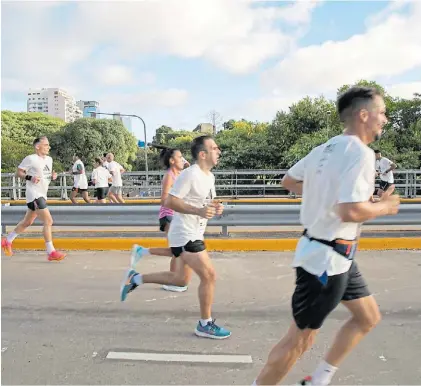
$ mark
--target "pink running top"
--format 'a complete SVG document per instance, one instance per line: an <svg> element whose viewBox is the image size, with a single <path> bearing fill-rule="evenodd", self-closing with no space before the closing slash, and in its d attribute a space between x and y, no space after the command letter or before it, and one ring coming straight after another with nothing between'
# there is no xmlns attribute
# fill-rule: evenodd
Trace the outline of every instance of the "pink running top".
<svg viewBox="0 0 421 386"><path fill-rule="evenodd" d="M171 218L174 214L174 211L161 205L160 208L159 215L159 219L160 219L167 216L171 216ZM175 181L176 177L174 173L170 169L166 172L173 178L173 181Z"/></svg>

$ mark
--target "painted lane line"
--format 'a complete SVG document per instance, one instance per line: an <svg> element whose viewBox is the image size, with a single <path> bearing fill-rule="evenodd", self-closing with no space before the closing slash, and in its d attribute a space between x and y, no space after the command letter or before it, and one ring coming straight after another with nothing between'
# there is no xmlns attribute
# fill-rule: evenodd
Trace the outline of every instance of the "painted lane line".
<svg viewBox="0 0 421 386"><path fill-rule="evenodd" d="M171 362L179 362L202 363L235 363L248 364L253 363L251 356L247 355L215 355L193 354L163 353L151 353L129 352L109 352L106 357L108 359L121 359L125 360L148 361Z"/></svg>

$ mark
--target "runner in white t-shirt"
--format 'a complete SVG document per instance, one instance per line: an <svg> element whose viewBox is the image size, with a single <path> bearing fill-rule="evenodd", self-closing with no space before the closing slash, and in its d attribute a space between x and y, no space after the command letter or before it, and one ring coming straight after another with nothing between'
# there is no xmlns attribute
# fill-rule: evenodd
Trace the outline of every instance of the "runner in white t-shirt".
<svg viewBox="0 0 421 386"><path fill-rule="evenodd" d="M73 204L77 204L76 197L78 193L81 193L83 199L86 203L90 203L89 195L88 190L88 182L87 178L84 164L78 155L74 155L73 160L74 164L73 164L71 172L74 179L74 183L70 197L70 199Z"/></svg>
<svg viewBox="0 0 421 386"><path fill-rule="evenodd" d="M100 157L95 159L94 169L92 173L91 179L96 189L96 193L97 203L106 203L105 199L107 194L109 181L111 181L112 177L108 169L103 167L103 162Z"/></svg>
<svg viewBox="0 0 421 386"><path fill-rule="evenodd" d="M109 197L112 202L117 203L123 203L125 202L122 196L123 190L123 186L121 174L125 172L124 168L120 164L114 160L114 155L111 153L107 153L107 163L108 161L107 167L109 171L112 176L112 185L109 190Z"/></svg>
<svg viewBox="0 0 421 386"><path fill-rule="evenodd" d="M393 170L397 169L397 165L385 157L382 157L380 150L375 150L375 155L376 159L375 163L376 175L380 177L380 186L377 192L378 196L381 197L383 196L387 190L389 195L393 192L395 187L394 182ZM389 188L392 186L394 188Z"/></svg>
<svg viewBox="0 0 421 386"><path fill-rule="evenodd" d="M147 274L139 274L133 268L133 262L137 262L141 257L150 253L148 249L138 246L133 247L131 261L132 265L126 274L121 287L120 297L123 302L129 293L141 284L148 283L184 286L188 284L186 278L190 268L200 277L199 298L201 317L195 330L197 336L216 339L226 339L232 334L225 329L216 325L211 315L211 308L213 300L215 283L215 271L204 243L204 234L208 219L223 213L223 205L216 201L215 178L211 171L218 162L221 151L211 136L202 136L194 139L191 146L192 158L197 162L180 173L164 203L166 207L175 211L168 235L169 247L166 256L175 256L177 260L176 272L163 272Z"/></svg>
<svg viewBox="0 0 421 386"><path fill-rule="evenodd" d="M300 384L328 385L339 365L345 357L355 346L380 320L380 314L376 301L370 293L353 257L357 247L361 223L379 216L397 214L399 203L399 196L388 196L375 203L371 199L374 188L374 152L366 145L380 138L383 126L387 123L384 100L376 88L352 87L337 99L338 113L346 128L343 134L333 138L313 150L289 170L281 182L285 188L297 194L303 194L300 218L305 230L297 246L293 264L296 271L296 285L292 300L292 312L294 320L286 335L271 351L266 364L254 384L259 385L278 384L287 374L298 358L312 346L316 335L327 316L342 302L352 315L339 332L331 348L311 377L306 377Z"/></svg>
<svg viewBox="0 0 421 386"><path fill-rule="evenodd" d="M50 148L49 142L47 137L43 136L35 139L33 143L35 149L35 153L24 158L24 159L18 167L17 174L18 177L26 180L26 201L28 209L23 219L11 233L1 242L3 250L7 256L13 256L12 243L16 237L27 229L35 220L38 217L43 224L43 234L45 241L49 261L61 261L66 255L65 253L55 250L52 240L52 227L53 221L49 210L47 207L47 198L48 188L51 180L55 180L57 176L52 167L52 158L48 156Z"/></svg>

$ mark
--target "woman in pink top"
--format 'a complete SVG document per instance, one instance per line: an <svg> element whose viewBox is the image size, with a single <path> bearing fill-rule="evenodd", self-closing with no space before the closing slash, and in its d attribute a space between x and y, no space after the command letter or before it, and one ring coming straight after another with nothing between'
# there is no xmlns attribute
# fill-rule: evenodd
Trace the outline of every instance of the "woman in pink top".
<svg viewBox="0 0 421 386"><path fill-rule="evenodd" d="M159 214L159 225L160 231L165 232L167 235L174 212L172 209L167 208L163 205L173 185L175 180L184 168L191 165L184 159L180 150L179 149L163 148L160 154L160 159L163 166L166 170L166 172L162 182L161 203ZM163 285L162 288L169 291L182 292L188 289L186 287L182 287ZM176 259L172 257L170 265L170 271L175 273L176 267Z"/></svg>

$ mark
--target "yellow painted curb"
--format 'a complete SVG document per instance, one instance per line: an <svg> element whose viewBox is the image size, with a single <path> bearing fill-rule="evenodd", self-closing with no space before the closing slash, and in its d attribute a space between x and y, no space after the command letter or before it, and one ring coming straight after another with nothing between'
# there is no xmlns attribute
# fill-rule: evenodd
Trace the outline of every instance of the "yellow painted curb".
<svg viewBox="0 0 421 386"><path fill-rule="evenodd" d="M167 239L150 238L55 238L54 242L55 248L66 250L130 250L133 244L141 242L143 246L150 248L155 247L168 247ZM207 239L206 243L208 250L213 251L293 251L296 247L298 239ZM359 250L382 250L405 249L421 249L421 238L364 238L360 240ZM41 250L45 249L45 242L41 239L18 239L13 242L13 249L37 250Z"/></svg>
<svg viewBox="0 0 421 386"><path fill-rule="evenodd" d="M301 203L301 199L279 198L270 198L242 199L222 198L221 201L228 204L242 203L245 204L259 203L263 204L274 203ZM160 199L126 199L125 204L151 204L160 205ZM1 200L1 204L24 205L26 204L25 200ZM71 201L67 200L50 199L47 204L51 204L72 205ZM408 199L402 198L400 203L421 203L421 198ZM77 204L84 204L84 200L77 200Z"/></svg>

